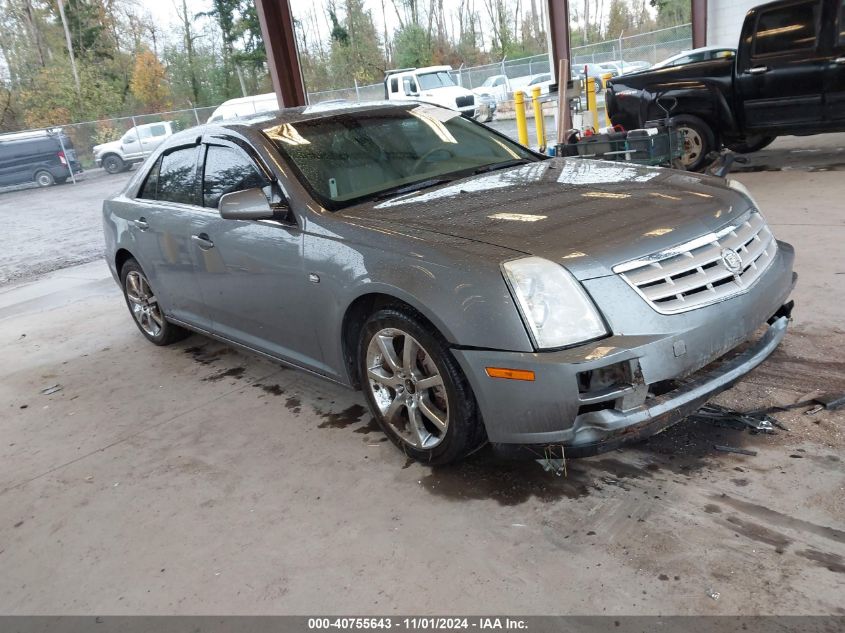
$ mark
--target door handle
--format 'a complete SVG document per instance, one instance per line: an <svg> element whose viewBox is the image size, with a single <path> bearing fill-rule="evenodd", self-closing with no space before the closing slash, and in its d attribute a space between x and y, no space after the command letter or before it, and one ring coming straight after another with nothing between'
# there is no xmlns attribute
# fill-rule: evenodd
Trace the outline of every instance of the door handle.
<svg viewBox="0 0 845 633"><path fill-rule="evenodd" d="M764 66L757 66L749 69L748 72L751 74L762 74L768 72L768 67Z"/></svg>
<svg viewBox="0 0 845 633"><path fill-rule="evenodd" d="M143 231L148 230L149 226L145 218L143 217L142 217L134 221L134 223L136 227Z"/></svg>
<svg viewBox="0 0 845 633"><path fill-rule="evenodd" d="M209 237L206 233L202 233L198 235L192 235L192 240L203 250L207 250L212 249L214 245L213 241L209 239Z"/></svg>
<svg viewBox="0 0 845 633"><path fill-rule="evenodd" d="M840 65L845 65L845 57L839 57L834 60L834 63Z"/></svg>

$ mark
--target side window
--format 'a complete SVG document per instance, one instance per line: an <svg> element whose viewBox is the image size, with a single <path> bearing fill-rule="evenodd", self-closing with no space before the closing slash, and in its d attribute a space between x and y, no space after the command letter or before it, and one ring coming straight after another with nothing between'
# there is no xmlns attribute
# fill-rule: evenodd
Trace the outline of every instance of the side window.
<svg viewBox="0 0 845 633"><path fill-rule="evenodd" d="M151 128L149 127L141 127L137 129L138 133L138 134L142 140L145 139L150 138L152 135Z"/></svg>
<svg viewBox="0 0 845 633"><path fill-rule="evenodd" d="M409 96L414 94L418 92L415 80L411 77L403 77L403 83L404 93Z"/></svg>
<svg viewBox="0 0 845 633"><path fill-rule="evenodd" d="M250 159L240 152L228 147L211 145L207 147L203 180L203 206L217 209L221 195L228 193L254 188L263 188L266 196L270 193L269 184L266 177L262 175Z"/></svg>
<svg viewBox="0 0 845 633"><path fill-rule="evenodd" d="M196 186L196 160L197 152L195 146L178 149L162 156L160 163L158 178L157 199L163 201L167 201L186 204L198 205Z"/></svg>
<svg viewBox="0 0 845 633"><path fill-rule="evenodd" d="M157 188L160 165L161 165L161 157L155 163L147 176L146 180L139 191L138 198L155 200L157 195Z"/></svg>
<svg viewBox="0 0 845 633"><path fill-rule="evenodd" d="M166 131L164 124L159 124L150 127L150 132L153 137L156 137L165 135Z"/></svg>
<svg viewBox="0 0 845 633"><path fill-rule="evenodd" d="M397 93L399 89L398 84L398 78L393 76L390 80L390 89L391 93Z"/></svg>
<svg viewBox="0 0 845 633"><path fill-rule="evenodd" d="M760 56L813 48L816 42L818 17L820 3L816 1L799 3L762 12L758 19L753 52L753 56Z"/></svg>

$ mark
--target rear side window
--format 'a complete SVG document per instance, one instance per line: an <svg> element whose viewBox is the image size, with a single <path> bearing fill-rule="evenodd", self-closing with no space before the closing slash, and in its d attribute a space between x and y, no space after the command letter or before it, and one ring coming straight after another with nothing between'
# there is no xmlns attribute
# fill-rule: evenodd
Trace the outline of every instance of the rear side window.
<svg viewBox="0 0 845 633"><path fill-rule="evenodd" d="M390 81L390 90L393 94L394 93L398 92L399 88L398 87L398 78L396 77L392 77Z"/></svg>
<svg viewBox="0 0 845 633"><path fill-rule="evenodd" d="M146 199L155 200L157 193L157 187L159 170L161 162L161 158L159 158L152 167L137 197L139 198Z"/></svg>
<svg viewBox="0 0 845 633"><path fill-rule="evenodd" d="M804 2L761 12L758 21L753 52L755 56L760 56L813 48L816 43L818 18L820 6L820 2Z"/></svg>
<svg viewBox="0 0 845 633"><path fill-rule="evenodd" d="M178 149L161 156L158 176L157 199L163 201L199 205L196 186L196 165L197 147Z"/></svg>
<svg viewBox="0 0 845 633"><path fill-rule="evenodd" d="M221 195L253 188L260 188L265 189L265 195L269 194L269 182L258 170L249 158L237 150L223 146L208 146L206 156L203 183L203 203L205 207L217 208Z"/></svg>

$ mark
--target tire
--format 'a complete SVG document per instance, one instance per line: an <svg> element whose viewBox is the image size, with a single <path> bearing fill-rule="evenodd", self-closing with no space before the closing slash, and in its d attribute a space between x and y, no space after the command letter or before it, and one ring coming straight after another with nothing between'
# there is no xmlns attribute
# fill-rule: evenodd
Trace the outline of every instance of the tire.
<svg viewBox="0 0 845 633"><path fill-rule="evenodd" d="M147 302L147 298L154 298L155 296L143 271L135 259L130 258L123 265L120 272L120 278L125 300L136 325L141 332L148 340L156 345L165 346L186 338L190 332L167 321L157 301Z"/></svg>
<svg viewBox="0 0 845 633"><path fill-rule="evenodd" d="M680 160L687 171L701 171L706 167L708 154L717 149L715 135L709 125L701 119L692 115L680 115L672 118L673 125L684 134L685 142L685 150Z"/></svg>
<svg viewBox="0 0 845 633"><path fill-rule="evenodd" d="M732 151L743 154L752 153L756 152L770 145L777 137L775 136L752 136L740 141L726 144L726 147Z"/></svg>
<svg viewBox="0 0 845 633"><path fill-rule="evenodd" d="M112 154L108 154L102 161L103 170L110 174L116 174L126 170L126 164L119 156Z"/></svg>
<svg viewBox="0 0 845 633"><path fill-rule="evenodd" d="M52 173L46 170L40 170L34 174L34 180L39 187L47 187L51 186L55 184L56 180Z"/></svg>
<svg viewBox="0 0 845 633"><path fill-rule="evenodd" d="M409 308L384 308L374 313L365 321L359 337L357 364L363 390L371 412L387 436L410 457L428 465L443 465L463 459L486 443L486 435L471 388L442 336L423 323L422 319ZM415 354L406 360L405 353L408 344L414 345Z"/></svg>

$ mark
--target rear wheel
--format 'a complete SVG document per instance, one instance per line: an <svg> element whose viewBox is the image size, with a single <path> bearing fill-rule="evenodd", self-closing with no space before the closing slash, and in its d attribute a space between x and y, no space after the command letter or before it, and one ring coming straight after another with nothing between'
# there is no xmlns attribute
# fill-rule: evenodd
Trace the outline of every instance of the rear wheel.
<svg viewBox="0 0 845 633"><path fill-rule="evenodd" d="M700 118L690 115L673 116L673 124L682 134L684 141L683 153L679 161L687 171L702 171L706 164L708 154L716 149L715 136L709 125Z"/></svg>
<svg viewBox="0 0 845 633"><path fill-rule="evenodd" d="M756 152L770 145L776 138L775 136L750 136L752 137L747 137L741 141L737 141L726 145L731 151L744 154Z"/></svg>
<svg viewBox="0 0 845 633"><path fill-rule="evenodd" d="M116 174L126 169L126 163L118 156L112 154L105 157L102 162L104 170L111 174Z"/></svg>
<svg viewBox="0 0 845 633"><path fill-rule="evenodd" d="M137 261L130 258L123 265L120 276L125 299L137 327L146 338L155 344L162 346L171 344L188 336L190 332L168 322L165 318L157 298L144 273Z"/></svg>
<svg viewBox="0 0 845 633"><path fill-rule="evenodd" d="M41 170L35 174L34 179L37 185L41 187L46 187L54 185L56 181L54 177L51 172L45 170Z"/></svg>
<svg viewBox="0 0 845 633"><path fill-rule="evenodd" d="M436 465L454 462L466 456L485 443L486 438L471 388L443 338L427 326L410 311L388 308L375 312L363 325L358 348L358 364L363 390L372 413L388 437L408 455L421 462Z"/></svg>

